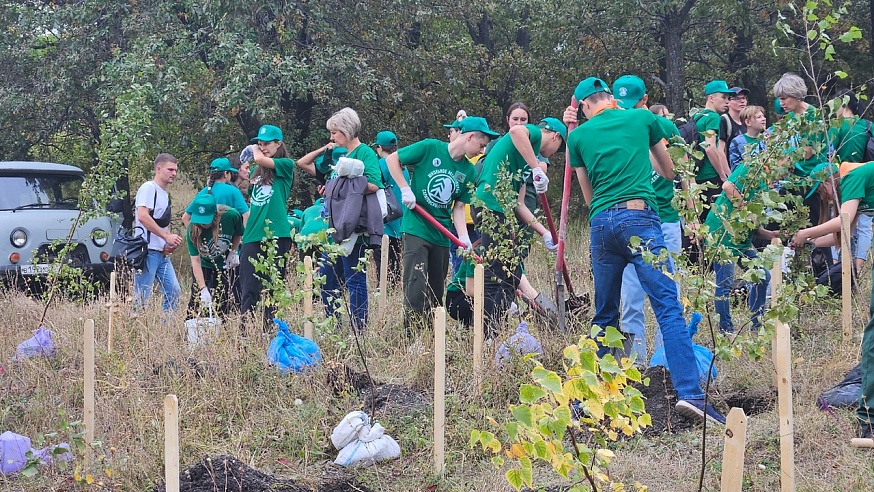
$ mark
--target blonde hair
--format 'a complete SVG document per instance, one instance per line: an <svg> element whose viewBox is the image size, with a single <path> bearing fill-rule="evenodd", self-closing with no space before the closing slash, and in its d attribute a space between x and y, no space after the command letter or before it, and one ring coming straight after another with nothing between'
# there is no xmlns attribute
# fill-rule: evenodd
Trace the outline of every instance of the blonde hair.
<svg viewBox="0 0 874 492"><path fill-rule="evenodd" d="M358 137L361 129L361 121L356 111L349 107L345 107L333 114L326 122L326 128L330 131L338 131L344 134L350 140Z"/></svg>
<svg viewBox="0 0 874 492"><path fill-rule="evenodd" d="M761 112L764 116L765 112L764 107L753 105L751 105L744 108L739 114L741 121L745 123L747 120L756 118L757 113Z"/></svg>

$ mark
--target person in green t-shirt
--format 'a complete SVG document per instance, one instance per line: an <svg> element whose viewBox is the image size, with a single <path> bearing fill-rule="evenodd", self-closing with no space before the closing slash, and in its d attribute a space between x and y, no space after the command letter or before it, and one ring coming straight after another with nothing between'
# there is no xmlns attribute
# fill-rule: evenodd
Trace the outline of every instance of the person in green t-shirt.
<svg viewBox="0 0 874 492"><path fill-rule="evenodd" d="M829 142L834 149L835 157L835 162L850 162L854 163L863 162L865 150L868 140L867 128L870 123L858 116L858 100L854 92L849 90L843 90L836 95L836 99L841 101L835 115L838 119L839 126L830 128L829 133Z"/></svg>
<svg viewBox="0 0 874 492"><path fill-rule="evenodd" d="M269 240L274 243L280 278L285 278L287 257L291 247L291 227L287 217L287 202L293 182L294 172L294 161L288 157L281 129L271 125L264 125L259 130L257 136L250 140L257 143L248 147L255 165L250 174L251 189L250 196L250 215L243 234L240 252L240 260L241 314L246 315L253 314L257 308L264 285L262 278L255 271L255 263ZM271 325L276 308L268 306L263 310L263 330Z"/></svg>
<svg viewBox="0 0 874 492"><path fill-rule="evenodd" d="M831 195L836 195L834 187L839 179L841 202L840 215L822 224L800 230L792 237L791 246L797 249L812 239L817 247L835 246L835 234L841 230L841 215L846 214L856 220L858 214L874 215L874 165L867 163L841 163L838 177L826 180L823 184ZM859 404L856 413L859 423L860 437L871 439L874 422L874 288L872 288L869 309L870 316L863 332L861 351L861 362L862 380Z"/></svg>
<svg viewBox="0 0 874 492"><path fill-rule="evenodd" d="M403 280L406 333L426 326L432 306L443 303L444 283L448 269L450 241L413 209L419 207L447 228L454 224L457 230L466 231L464 204L469 203L474 179L474 169L465 157L480 154L488 141L498 134L489 129L486 119L470 116L460 122L460 135L450 143L435 139L426 139L402 148L385 159L391 176L401 189L402 202L408 209L403 215L401 229L403 236ZM472 244L467 234L458 237L470 249ZM409 181L404 177L402 167L409 170Z"/></svg>
<svg viewBox="0 0 874 492"><path fill-rule="evenodd" d="M714 80L705 85L706 104L704 108L694 115L699 135L699 140L702 144L704 157L695 178L695 182L699 184L708 183L715 186L705 189L703 193L707 206L711 204L713 200L721 191L720 186L730 173L725 142L726 136L720 134L721 115L727 111L728 107L729 97L735 95L723 80ZM698 220L703 223L709 210L706 206Z"/></svg>
<svg viewBox="0 0 874 492"><path fill-rule="evenodd" d="M486 339L498 334L503 315L510 306L521 275L521 259L524 253L521 237L523 228L527 226L540 235L546 248L553 253L558 248L549 230L537 221L535 216L525 204L526 180L530 174L538 194L546 193L549 181L545 173L547 166L538 159L538 154L547 159L557 152L564 149L567 132L567 126L555 118L543 118L537 126L530 124L512 126L506 135L498 139L491 151L483 158L483 164L476 190L477 201L481 203L476 225L485 254L485 297L484 302ZM496 195L499 191L499 183L510 185L508 190L513 200L513 208L507 211Z"/></svg>
<svg viewBox="0 0 874 492"><path fill-rule="evenodd" d="M743 207L769 186L762 175L763 170L755 163L741 161L723 185L723 191L717 199L705 223L708 228L708 248L718 244L732 250L732 260L715 260L713 266L716 282L715 301L715 310L719 317L719 329L724 333L732 333L734 328L731 312L731 292L734 286L734 274L737 258L743 255L748 258L757 258L757 251L752 245L752 236L754 232L768 242L777 236L779 232L765 229L760 223L754 231L732 232L732 216L734 211ZM748 300L748 304L752 317L752 331L758 331L760 320L765 308L767 286L770 280L770 273L768 269L764 269L758 282L751 285ZM751 122L764 129L764 123L747 118ZM756 108L751 106L744 111Z"/></svg>
<svg viewBox="0 0 874 492"><path fill-rule="evenodd" d="M705 400L704 390L700 386L691 336L685 322L676 284L662 269L673 270L671 265L653 265L644 260L642 251L632 245L639 242L658 257L665 249L651 177L653 169L669 180L674 178L673 163L663 142L667 135L653 113L642 108L625 110L618 107L604 81L591 76L579 83L573 94L587 120L568 135L567 149L570 165L575 169L582 192L590 211L590 245L595 295L595 314L591 323L605 329L618 326L622 275L627 264L633 264L640 282L648 294L662 334L672 382L679 400L675 408L681 415L724 425L726 420ZM566 123L576 122L576 108L568 107L563 118ZM608 347L600 347L600 355L607 355Z"/></svg>
<svg viewBox="0 0 874 492"><path fill-rule="evenodd" d="M228 259L232 256L236 256L236 250L240 243L243 232L242 217L235 209L222 204L217 204L212 194L197 194L190 206L191 214L186 236L186 242L192 267L193 279L188 311L192 317L202 314L197 303L199 298L200 307L209 308L215 305L215 312L222 318L226 317L233 302Z"/></svg>
<svg viewBox="0 0 874 492"><path fill-rule="evenodd" d="M390 155L398 150L398 138L392 131L382 131L377 134L373 145L379 158L380 171L388 193L389 189L400 206L402 202L400 188L391 176L386 159ZM384 224L384 232L389 238L388 263L387 267L388 275L387 284L398 284L401 280L402 232L402 217ZM378 275L381 275L382 251L375 256ZM404 178L409 180L409 171L404 168ZM381 277L378 277L378 282L381 282Z"/></svg>
<svg viewBox="0 0 874 492"><path fill-rule="evenodd" d="M197 193L202 194L211 193L213 197L218 205L225 205L234 208L242 217L244 227L249 215L249 207L241 191L232 182L236 181L237 177L237 169L232 166L228 158L216 158L210 164L208 181L207 186ZM183 215L182 220L183 224L187 226L190 220L191 212L191 206L188 207Z"/></svg>

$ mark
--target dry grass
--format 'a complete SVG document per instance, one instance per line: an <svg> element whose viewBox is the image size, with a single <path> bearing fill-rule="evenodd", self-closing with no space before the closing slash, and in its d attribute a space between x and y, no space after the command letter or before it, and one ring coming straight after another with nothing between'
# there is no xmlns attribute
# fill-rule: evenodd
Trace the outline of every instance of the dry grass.
<svg viewBox="0 0 874 492"><path fill-rule="evenodd" d="M163 476L162 398L170 392L179 396L182 468L204 455L230 454L263 471L305 482L317 482L327 464L337 455L328 442L332 427L358 403L330 390L324 365L306 373L283 377L264 362L268 338L251 332L241 339L237 320L230 320L215 344L189 352L184 342L183 318L162 320L157 301L146 316L129 321L124 307L115 319L114 353L106 353L108 313L102 301L82 306L60 300L52 305L47 319L59 351L53 360L10 361L16 345L31 335L42 311L42 304L16 292L3 292L0 301L0 360L6 372L0 377L0 430L10 430L33 437L59 430L63 421L82 418L83 319L94 318L97 328L97 399L95 436L102 443L95 451L96 463L90 471L103 486L71 483L72 471L45 469L37 478L0 477L0 491L103 489L150 490ZM503 420L526 370L521 367L485 373L481 392L472 378L471 334L450 322L447 331L447 469L442 481L433 477L431 455L431 408L383 413L376 416L402 447L402 459L355 472L360 483L376 491L438 490L443 491L501 491L510 489L482 452L467 448L470 429L488 427L487 417ZM815 404L815 396L835 383L858 361L858 339L847 345L841 341L839 316L834 309L803 308L799 321L793 325L794 393L797 491L860 491L872 489L871 452L851 449L848 444L856 429L849 412L822 413ZM646 483L651 491L696 491L701 455L701 430L652 439L640 438L614 445L618 457L610 472L617 481ZM430 392L433 385L432 354L409 354L410 341L403 336L400 286L389 289L389 310L383 323L379 318L377 297L371 296L371 323L362 342L374 380ZM779 489L779 444L776 409L749 418L744 490L770 492ZM740 360L719 364L720 375L715 385L716 394L773 391L771 362ZM321 334L319 342L325 359L362 369L352 338L344 331ZM723 436L715 429L707 435L704 490L718 490ZM592 283L579 272L588 271L588 258L577 230L569 247L577 291L589 291ZM534 285L549 290L553 275L543 248L535 248L527 269ZM557 366L566 338L535 324L533 328L545 345L545 364ZM174 257L186 297L189 279L186 257ZM542 484L562 484L546 470L537 472ZM302 311L290 316L292 329L302 334ZM863 307L857 305L857 333L861 332ZM866 293L870 287L867 275L861 289ZM173 201L181 205L187 198L176 195ZM84 465L80 455L73 466Z"/></svg>

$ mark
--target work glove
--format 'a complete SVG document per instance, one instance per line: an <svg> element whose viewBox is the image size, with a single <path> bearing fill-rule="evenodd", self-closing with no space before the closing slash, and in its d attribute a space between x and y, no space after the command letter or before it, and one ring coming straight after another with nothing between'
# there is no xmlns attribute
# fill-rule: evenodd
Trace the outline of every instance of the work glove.
<svg viewBox="0 0 874 492"><path fill-rule="evenodd" d="M543 237L544 244L548 251L553 253L557 252L558 248L557 243L556 245L552 236L551 232L548 231L543 234L542 239Z"/></svg>
<svg viewBox="0 0 874 492"><path fill-rule="evenodd" d="M202 306L207 308L211 307L212 301L212 297L208 289L209 288L203 288L199 293Z"/></svg>
<svg viewBox="0 0 874 492"><path fill-rule="evenodd" d="M415 196L413 192L409 186L401 188L402 199L402 203L409 209L414 209L416 205L416 200Z"/></svg>
<svg viewBox="0 0 874 492"><path fill-rule="evenodd" d="M549 180L545 173L540 167L532 169L532 173L535 191L539 194L543 194L547 192Z"/></svg>
<svg viewBox="0 0 874 492"><path fill-rule="evenodd" d="M236 267L240 265L240 261L239 256L237 252L232 250L228 254L225 263L225 270L231 270Z"/></svg>
<svg viewBox="0 0 874 492"><path fill-rule="evenodd" d="M252 162L254 158L254 154L253 151L254 145L249 145L242 150L240 154L240 162Z"/></svg>
<svg viewBox="0 0 874 492"><path fill-rule="evenodd" d="M364 171L364 165L363 161L346 157L339 158L335 168L338 176L352 178L360 177Z"/></svg>
<svg viewBox="0 0 874 492"><path fill-rule="evenodd" d="M468 250L472 249L472 243L470 240L469 236L465 235L458 237L458 239L465 245L465 249Z"/></svg>

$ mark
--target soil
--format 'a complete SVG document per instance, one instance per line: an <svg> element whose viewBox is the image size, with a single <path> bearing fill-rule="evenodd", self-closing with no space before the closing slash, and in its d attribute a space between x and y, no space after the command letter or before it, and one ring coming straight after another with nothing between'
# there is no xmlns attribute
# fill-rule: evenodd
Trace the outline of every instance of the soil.
<svg viewBox="0 0 874 492"><path fill-rule="evenodd" d="M327 379L335 394L340 394L344 392L356 392L363 409L369 413L387 415L407 415L426 408L431 404L431 399L427 394L405 386L389 383L379 383L374 381L366 374L356 372L345 364L329 364ZM373 399L371 403L371 394Z"/></svg>
<svg viewBox="0 0 874 492"><path fill-rule="evenodd" d="M214 457L204 457L200 462L180 473L180 492L371 492L367 488L357 484L349 475L339 470L331 469L315 486L299 484L289 479L282 479L263 473L248 466L231 456L218 456ZM153 492L166 492L165 484L159 483Z"/></svg>
<svg viewBox="0 0 874 492"><path fill-rule="evenodd" d="M670 377L670 373L661 366L654 366L646 369L643 374L643 378L650 378L650 386L635 385L642 393L645 399L646 411L651 415L652 425L644 430L644 436L657 436L663 433L676 433L690 429L694 424L677 413L674 409L677 399Z"/></svg>

